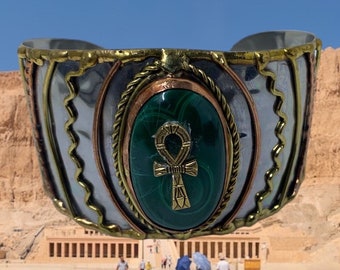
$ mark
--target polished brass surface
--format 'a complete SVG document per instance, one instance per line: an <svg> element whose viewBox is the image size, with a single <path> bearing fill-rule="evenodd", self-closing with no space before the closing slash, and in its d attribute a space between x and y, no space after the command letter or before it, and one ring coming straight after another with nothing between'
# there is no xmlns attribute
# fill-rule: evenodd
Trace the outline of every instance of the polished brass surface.
<svg viewBox="0 0 340 270"><path fill-rule="evenodd" d="M177 123L165 122L155 134L155 145L158 152L167 163L161 163L154 161L153 168L155 177L162 176L168 174L172 174L172 210L178 210L192 207L191 206L182 178L182 174L186 174L197 177L198 169L197 161L195 159L187 160L189 154L191 149L191 139L189 134L184 127ZM170 153L166 143L166 138L171 135L174 135L179 137L181 141L181 146L176 156L174 156Z"/></svg>

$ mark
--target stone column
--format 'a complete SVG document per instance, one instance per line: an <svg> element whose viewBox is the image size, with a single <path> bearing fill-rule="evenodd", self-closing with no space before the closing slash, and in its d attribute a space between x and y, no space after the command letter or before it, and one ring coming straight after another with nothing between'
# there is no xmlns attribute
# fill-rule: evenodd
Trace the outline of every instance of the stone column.
<svg viewBox="0 0 340 270"><path fill-rule="evenodd" d="M84 242L84 258L88 258L88 243Z"/></svg>
<svg viewBox="0 0 340 270"><path fill-rule="evenodd" d="M108 246L108 257L111 258L112 250L112 243L109 243Z"/></svg>
<svg viewBox="0 0 340 270"><path fill-rule="evenodd" d="M249 258L250 257L249 254L249 241L245 241L245 258Z"/></svg>
<svg viewBox="0 0 340 270"><path fill-rule="evenodd" d="M229 245L230 249L230 258L234 258L235 257L234 254L234 242L232 241L230 241L230 247Z"/></svg>

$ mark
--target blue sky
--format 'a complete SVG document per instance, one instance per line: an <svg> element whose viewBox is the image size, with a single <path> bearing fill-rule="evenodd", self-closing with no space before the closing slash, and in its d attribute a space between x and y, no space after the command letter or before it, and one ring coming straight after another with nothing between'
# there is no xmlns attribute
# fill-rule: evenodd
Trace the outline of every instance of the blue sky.
<svg viewBox="0 0 340 270"><path fill-rule="evenodd" d="M86 40L109 49L140 48L186 48L216 50L227 50L240 39L248 35L263 31L288 29L308 31L317 35L323 42L323 48L330 47L336 48L340 47L340 0L285 0L245 1L235 0L100 0L95 1L79 0L32 0L28 1L18 0L1 0L0 9L1 36L0 43L0 71L18 70L16 51L21 42L27 39L43 37L56 38L69 38Z"/></svg>

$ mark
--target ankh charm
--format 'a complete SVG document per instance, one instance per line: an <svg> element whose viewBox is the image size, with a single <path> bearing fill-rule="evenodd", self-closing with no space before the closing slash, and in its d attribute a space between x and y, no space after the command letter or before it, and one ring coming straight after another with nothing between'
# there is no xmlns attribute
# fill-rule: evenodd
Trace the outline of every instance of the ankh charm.
<svg viewBox="0 0 340 270"><path fill-rule="evenodd" d="M166 122L158 129L155 135L155 145L158 152L166 162L165 164L154 161L153 168L155 178L161 176L168 174L172 174L172 210L178 210L192 207L191 206L182 178L182 174L187 174L191 176L197 176L198 172L198 165L196 160L186 161L191 149L191 139L189 134L185 128L176 122ZM170 135L177 135L181 141L181 146L176 156L174 156L170 153L166 143L166 138Z"/></svg>

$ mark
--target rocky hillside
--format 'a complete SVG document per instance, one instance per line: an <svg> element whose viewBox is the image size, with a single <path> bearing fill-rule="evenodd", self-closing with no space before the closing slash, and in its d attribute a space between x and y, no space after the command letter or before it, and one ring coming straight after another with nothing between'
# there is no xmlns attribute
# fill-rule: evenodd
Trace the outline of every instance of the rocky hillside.
<svg viewBox="0 0 340 270"><path fill-rule="evenodd" d="M277 214L261 222L262 230L258 233L268 238L269 252L268 260L273 261L316 262L325 261L340 262L340 159L339 155L340 147L340 49L329 48L323 51L318 76L318 84L314 109L311 138L308 155L308 160L305 180L296 199L285 207ZM34 233L43 225L47 225L55 223L76 225L55 210L50 201L43 193L36 155L31 134L31 130L26 102L19 72L1 72L0 77L0 106L1 110L0 121L0 242L8 252L8 257L17 258Z"/></svg>

